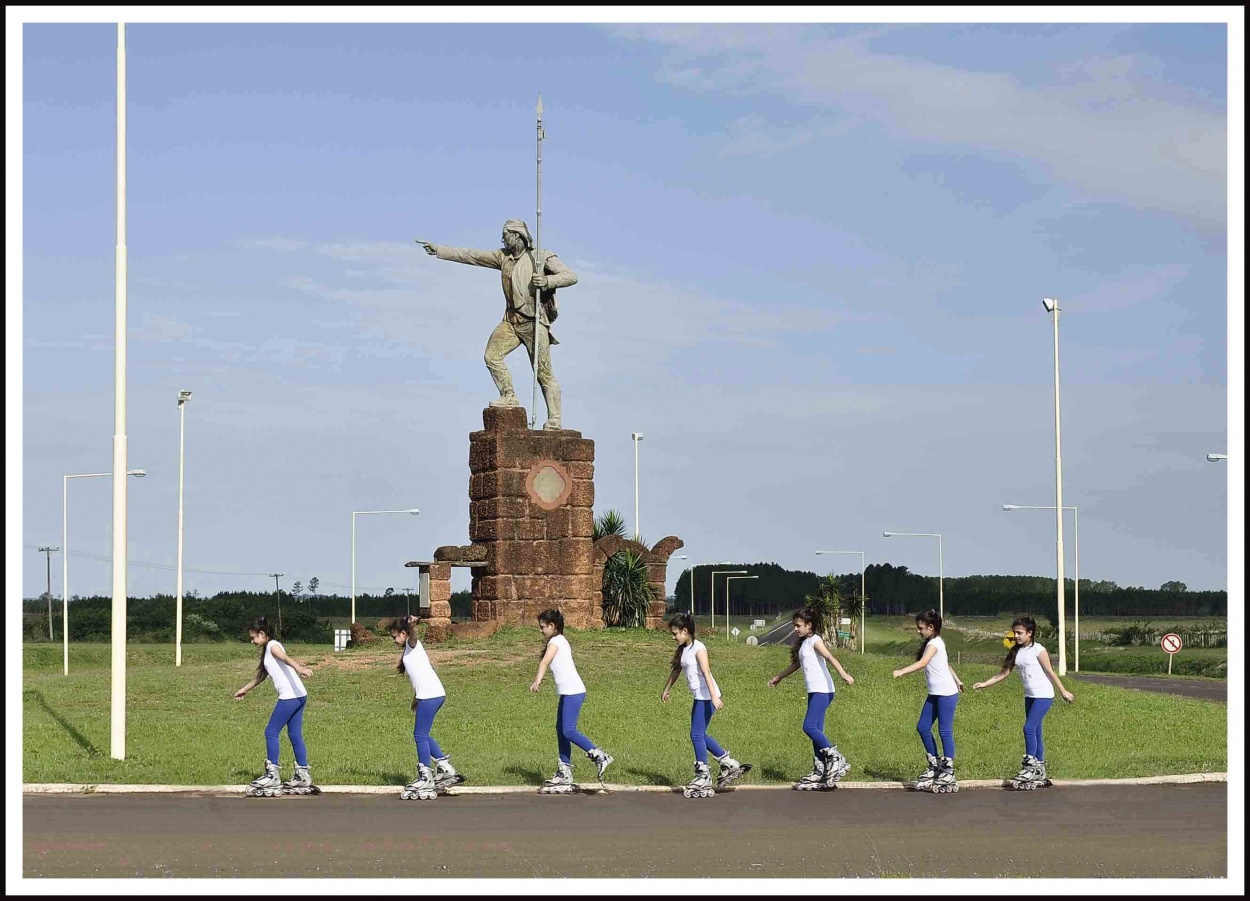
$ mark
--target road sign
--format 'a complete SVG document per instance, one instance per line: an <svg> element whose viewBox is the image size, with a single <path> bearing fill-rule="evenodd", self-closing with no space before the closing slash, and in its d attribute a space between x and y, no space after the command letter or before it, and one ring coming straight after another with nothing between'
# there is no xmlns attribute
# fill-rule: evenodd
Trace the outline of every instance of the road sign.
<svg viewBox="0 0 1250 901"><path fill-rule="evenodd" d="M1168 675L1172 674L1172 663L1173 657L1182 647L1182 639L1177 633L1168 633L1161 638L1160 643L1160 647L1169 654L1168 661Z"/></svg>
<svg viewBox="0 0 1250 901"><path fill-rule="evenodd" d="M735 627L731 629L731 634L735 637L736 637L740 634L740 630Z"/></svg>
<svg viewBox="0 0 1250 901"><path fill-rule="evenodd" d="M839 621L841 625L849 625L851 621L849 617L841 617Z"/></svg>
<svg viewBox="0 0 1250 901"><path fill-rule="evenodd" d="M758 637L752 635L747 638L747 644L750 646L754 646L758 645Z"/></svg>

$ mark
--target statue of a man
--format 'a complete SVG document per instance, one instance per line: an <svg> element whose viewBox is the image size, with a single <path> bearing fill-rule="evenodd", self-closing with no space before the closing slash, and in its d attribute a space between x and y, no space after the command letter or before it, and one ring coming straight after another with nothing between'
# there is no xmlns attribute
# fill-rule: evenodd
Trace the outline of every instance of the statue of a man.
<svg viewBox="0 0 1250 901"><path fill-rule="evenodd" d="M537 379L547 407L547 418L543 429L562 429L560 390L551 369L550 346L559 343L549 330L549 322L554 316L554 289L572 286L578 281L576 275L553 254L543 250L543 271L536 273L532 254L534 245L526 224L520 219L510 219L503 225L502 236L503 249L497 250L478 250L448 247L422 242L427 253L440 259L500 270L506 303L503 319L490 335L485 352L485 363L501 395L490 406L512 407L521 405L514 391L510 373L504 361L505 356L523 344L533 360L535 351L535 331L537 325ZM541 303L535 304L536 294L543 294Z"/></svg>

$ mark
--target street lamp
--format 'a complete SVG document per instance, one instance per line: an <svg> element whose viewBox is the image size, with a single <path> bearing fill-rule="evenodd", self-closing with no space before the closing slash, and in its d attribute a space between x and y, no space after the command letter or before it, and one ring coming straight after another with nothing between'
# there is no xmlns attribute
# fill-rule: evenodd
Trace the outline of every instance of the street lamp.
<svg viewBox="0 0 1250 901"><path fill-rule="evenodd" d="M861 627L860 631L861 645L861 654L865 654L865 616L866 600L865 577L865 552L861 551L817 551L816 555L851 555L858 554L861 559L861 596L860 600L861 612Z"/></svg>
<svg viewBox="0 0 1250 901"><path fill-rule="evenodd" d="M690 579L691 585L691 603L692 605L691 610L691 614L693 614L693 571L691 571L691 575ZM669 559L677 559L684 560L688 559L688 555L682 554Z"/></svg>
<svg viewBox="0 0 1250 901"><path fill-rule="evenodd" d="M714 630L714 615L715 611L714 598L714 581L715 575L728 573L737 574L746 574L747 570L741 570L727 571L722 570L718 571L712 571L710 578L711 595L710 598L710 612L711 618L709 628Z"/></svg>
<svg viewBox="0 0 1250 901"><path fill-rule="evenodd" d="M635 541L640 540L639 499L639 469L638 465L639 459L638 452L639 444L644 437L643 433L639 432L632 432L631 437L634 443L635 453L635 526Z"/></svg>
<svg viewBox="0 0 1250 901"><path fill-rule="evenodd" d="M177 401L180 419L180 443L179 466L178 500L177 561L176 590L176 609L175 664L178 668L181 664L181 651L183 616L183 531L184 524L183 501L185 430L185 407L193 392L180 389Z"/></svg>
<svg viewBox="0 0 1250 901"><path fill-rule="evenodd" d="M1072 511L1074 515L1074 642L1074 671L1079 673L1079 525L1078 508L1074 505L1068 505L1063 509ZM1008 511L1020 509L1049 510L1055 509L1051 506L1036 506L1004 504L1003 510Z"/></svg>
<svg viewBox="0 0 1250 901"><path fill-rule="evenodd" d="M416 508L395 510L353 511L352 516L352 528L351 551L352 560L351 577L351 624L356 623L356 609L355 605L356 593L356 516L361 515L394 514L405 514L418 515L420 511Z"/></svg>
<svg viewBox="0 0 1250 901"><path fill-rule="evenodd" d="M726 623L726 637L728 642L731 638L730 633L730 603L729 582L735 579L758 579L759 575L729 575L726 580L726 611L725 615Z"/></svg>
<svg viewBox="0 0 1250 901"><path fill-rule="evenodd" d="M1210 453L1206 455L1207 462L1218 462L1227 460L1228 456L1226 454Z"/></svg>
<svg viewBox="0 0 1250 901"><path fill-rule="evenodd" d="M939 614L944 620L944 583L942 537L940 533L919 533L884 531L883 537L937 537L939 547Z"/></svg>
<svg viewBox="0 0 1250 901"><path fill-rule="evenodd" d="M1054 396L1055 418L1055 474L1056 555L1059 659L1059 676L1067 673L1066 658L1066 638L1064 590L1063 515L1060 417L1059 325L1060 309L1057 299L1043 298L1043 307L1052 318L1054 341Z"/></svg>
<svg viewBox="0 0 1250 901"><path fill-rule="evenodd" d="M62 618L63 640L63 674L68 676L68 665L69 661L68 650L68 591L67 496L68 480L73 479L99 477L112 477L112 472L98 473L74 474L63 476L63 540L62 544L63 560L63 614ZM141 469L127 471L127 475L132 477L141 478L146 476L146 471Z"/></svg>

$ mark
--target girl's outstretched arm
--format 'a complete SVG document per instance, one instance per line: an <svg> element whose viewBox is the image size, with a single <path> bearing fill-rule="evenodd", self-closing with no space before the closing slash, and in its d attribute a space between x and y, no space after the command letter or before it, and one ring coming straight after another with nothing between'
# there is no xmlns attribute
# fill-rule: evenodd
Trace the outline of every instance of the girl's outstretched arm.
<svg viewBox="0 0 1250 901"><path fill-rule="evenodd" d="M718 687L712 676L706 650L701 647L696 653L696 660L708 684L711 697L714 708L718 710L723 708L724 704Z"/></svg>
<svg viewBox="0 0 1250 901"><path fill-rule="evenodd" d="M814 646L815 651L826 659L835 669L843 680L848 684L853 684L854 680L845 670L839 662L828 649L822 638L817 637Z"/></svg>
<svg viewBox="0 0 1250 901"><path fill-rule="evenodd" d="M932 660L937 651L937 647L930 642L927 646L921 658L912 664L907 666L893 671L893 677L898 678L904 675L924 669Z"/></svg>
<svg viewBox="0 0 1250 901"><path fill-rule="evenodd" d="M1065 688L1062 684L1059 677L1052 667L1048 652L1043 648L1038 656L1042 666L1047 675L1058 689L1061 695L1066 702L1070 703L1074 701L1074 695Z"/></svg>
<svg viewBox="0 0 1250 901"><path fill-rule="evenodd" d="M988 687L1004 680L1010 675L1014 667L1010 666L1004 666L999 673L987 680L973 684L973 689L978 690Z"/></svg>
<svg viewBox="0 0 1250 901"><path fill-rule="evenodd" d="M311 669L300 664L292 658L281 648L273 648L272 651L274 658L291 666L301 677L306 678L311 677L312 673Z"/></svg>
<svg viewBox="0 0 1250 901"><path fill-rule="evenodd" d="M420 621L418 615L409 614L407 620L409 627L407 645L409 647L415 648L419 641L416 631L416 627Z"/></svg>
<svg viewBox="0 0 1250 901"><path fill-rule="evenodd" d="M544 654L539 665L537 674L533 682L530 686L530 691L537 693L541 687L542 680L548 668L556 653L556 647L549 640Z"/></svg>
<svg viewBox="0 0 1250 901"><path fill-rule="evenodd" d="M259 684L261 680L253 678L250 682L234 694L233 697L236 700L240 700L254 688Z"/></svg>
<svg viewBox="0 0 1250 901"><path fill-rule="evenodd" d="M800 664L796 663L792 663L784 670L776 676L769 680L768 685L773 688L781 681L799 670Z"/></svg>

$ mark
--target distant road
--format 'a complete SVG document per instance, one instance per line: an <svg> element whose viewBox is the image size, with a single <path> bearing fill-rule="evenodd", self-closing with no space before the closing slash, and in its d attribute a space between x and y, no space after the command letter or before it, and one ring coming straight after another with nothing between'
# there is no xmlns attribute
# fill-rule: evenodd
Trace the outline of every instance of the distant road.
<svg viewBox="0 0 1250 901"><path fill-rule="evenodd" d="M762 635L759 639L759 645L772 645L779 644L792 645L794 633L793 620L786 620Z"/></svg>
<svg viewBox="0 0 1250 901"><path fill-rule="evenodd" d="M24 795L22 869L24 877L685 877L943 877L1227 877L1227 784L1187 785L1056 787L1024 795L994 790L972 790L940 796L901 791L796 792L783 790L739 791L696 802L674 794L624 793L608 796L468 795L409 803L392 796L328 795L279 799L177 795Z"/></svg>
<svg viewBox="0 0 1250 901"><path fill-rule="evenodd" d="M1143 677L1145 676L1075 673L1070 671L1067 677L1075 681L1085 681L1144 691L1177 695L1186 697L1227 703L1227 680L1188 679L1172 679L1165 677Z"/></svg>

